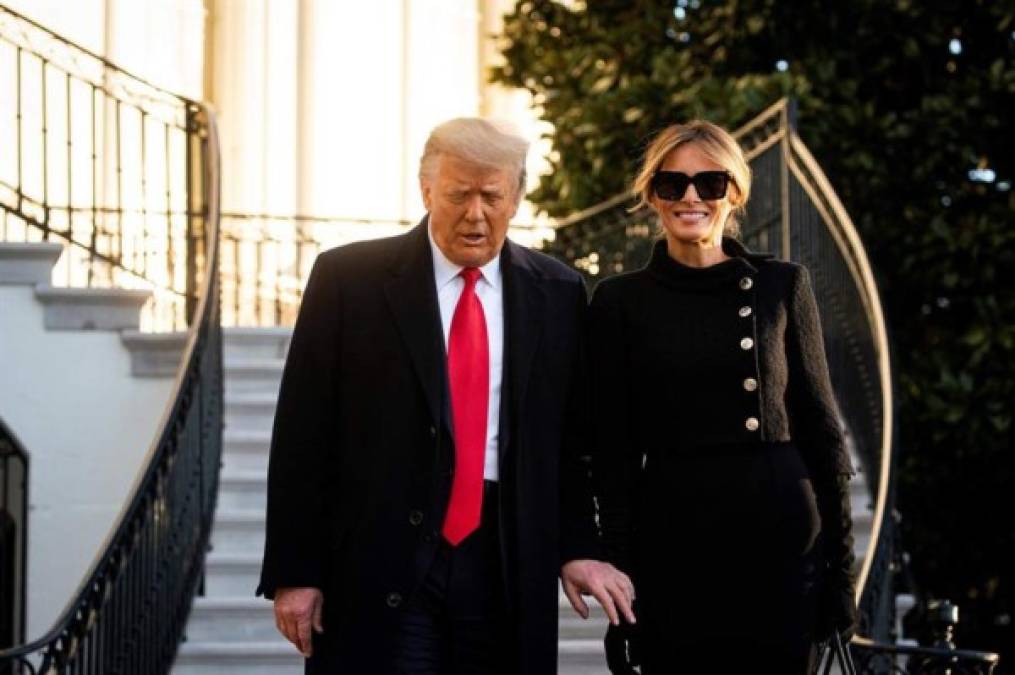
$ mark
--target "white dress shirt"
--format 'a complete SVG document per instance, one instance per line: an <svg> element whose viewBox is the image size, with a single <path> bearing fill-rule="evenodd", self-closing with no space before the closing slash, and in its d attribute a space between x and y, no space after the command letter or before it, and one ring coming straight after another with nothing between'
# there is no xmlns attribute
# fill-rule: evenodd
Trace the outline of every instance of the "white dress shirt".
<svg viewBox="0 0 1015 675"><path fill-rule="evenodd" d="M487 327L489 355L489 388L486 445L484 467L484 480L498 481L498 441L500 404L502 385L504 334L503 297L503 285L499 255L487 264L479 268L481 275L477 282L475 292L482 305ZM465 283L459 273L465 268L448 260L436 244L428 224L428 235L432 251L433 265L446 354L453 315Z"/></svg>

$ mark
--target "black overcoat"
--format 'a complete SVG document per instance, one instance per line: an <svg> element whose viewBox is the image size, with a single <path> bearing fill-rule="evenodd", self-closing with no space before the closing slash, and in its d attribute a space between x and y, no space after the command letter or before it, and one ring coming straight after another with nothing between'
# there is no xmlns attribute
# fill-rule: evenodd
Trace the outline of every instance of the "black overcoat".
<svg viewBox="0 0 1015 675"><path fill-rule="evenodd" d="M316 636L308 673L383 673L400 613L425 573L437 547L451 483L454 452L447 405L446 362L426 219L405 235L347 245L320 254L311 273L286 362L271 442L265 553L258 593L270 598L279 587L318 587L324 592L324 635ZM505 361L500 428L500 518L505 589L516 631L503 637L517 645L520 673L556 673L558 578L561 562L598 555L592 496L583 462L583 323L587 297L581 277L561 263L507 241L501 254L504 285Z"/></svg>

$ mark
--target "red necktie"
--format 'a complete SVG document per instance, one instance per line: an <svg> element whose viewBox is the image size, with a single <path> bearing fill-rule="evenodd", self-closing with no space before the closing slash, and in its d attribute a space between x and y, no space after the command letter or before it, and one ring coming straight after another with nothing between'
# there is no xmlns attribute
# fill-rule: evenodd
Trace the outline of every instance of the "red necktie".
<svg viewBox="0 0 1015 675"><path fill-rule="evenodd" d="M442 532L445 539L452 545L457 545L479 526L481 514L489 395L489 349L485 315L480 301L475 292L475 286L480 275L478 268L464 268L461 273L465 283L452 318L448 347L448 371L455 453L455 466L450 498Z"/></svg>

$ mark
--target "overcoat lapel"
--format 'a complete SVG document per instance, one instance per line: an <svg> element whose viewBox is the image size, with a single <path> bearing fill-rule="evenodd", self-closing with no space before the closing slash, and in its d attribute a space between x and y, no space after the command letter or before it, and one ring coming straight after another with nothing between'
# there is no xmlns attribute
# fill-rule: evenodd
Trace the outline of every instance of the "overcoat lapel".
<svg viewBox="0 0 1015 675"><path fill-rule="evenodd" d="M399 253L394 259L391 269L392 278L385 284L385 294L423 390L434 426L440 424L442 406L444 347L434 279L432 258L427 233L427 219L425 219L406 235Z"/></svg>
<svg viewBox="0 0 1015 675"><path fill-rule="evenodd" d="M506 241L502 255L502 264L504 288L506 350L507 393L510 398L510 425L501 424L502 433L507 426L507 437L500 447L508 449L510 437L517 434L516 426L522 415L522 406L530 379L535 354L541 338L544 322L545 293L536 270L528 264L525 251L514 243ZM502 466L505 453L501 453Z"/></svg>

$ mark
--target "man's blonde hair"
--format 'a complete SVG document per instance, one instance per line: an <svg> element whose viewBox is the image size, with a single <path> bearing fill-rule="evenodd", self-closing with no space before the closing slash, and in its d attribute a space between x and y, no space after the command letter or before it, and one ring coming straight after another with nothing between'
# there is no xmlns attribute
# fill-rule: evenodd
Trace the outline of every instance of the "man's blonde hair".
<svg viewBox="0 0 1015 675"><path fill-rule="evenodd" d="M739 229L738 218L744 213L750 192L751 180L751 170L737 141L724 129L710 122L696 119L686 123L672 125L662 130L653 140L646 151L641 169L633 184L633 194L640 199L635 209L651 205L652 179L672 151L687 143L693 143L703 154L731 174L731 189L726 196L732 207L731 216L723 227L727 234L736 235Z"/></svg>
<svg viewBox="0 0 1015 675"><path fill-rule="evenodd" d="M438 158L443 155L451 155L471 163L492 169L516 171L518 176L516 198L520 199L524 192L526 177L526 159L529 143L513 125L503 122L471 117L451 119L439 125L432 130L426 142L420 162L419 175L420 180L432 178Z"/></svg>

